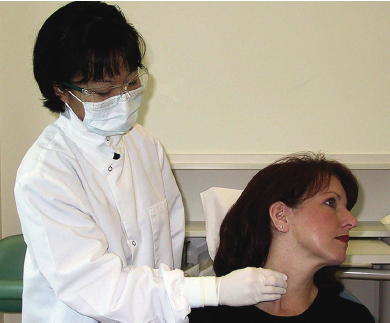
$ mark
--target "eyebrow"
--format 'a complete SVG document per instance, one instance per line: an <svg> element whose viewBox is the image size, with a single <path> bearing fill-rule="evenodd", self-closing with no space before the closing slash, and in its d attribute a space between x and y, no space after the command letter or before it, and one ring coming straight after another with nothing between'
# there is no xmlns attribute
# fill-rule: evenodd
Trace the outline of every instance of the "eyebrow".
<svg viewBox="0 0 390 323"><path fill-rule="evenodd" d="M342 196L335 191L329 190L331 191L324 191L321 193L326 194L332 193L336 195L339 200L343 199L342 198Z"/></svg>
<svg viewBox="0 0 390 323"><path fill-rule="evenodd" d="M112 82L112 79L104 79L100 81L97 82L101 82L106 83ZM136 71L132 72L129 72L126 76L125 78L129 78L132 74L136 72Z"/></svg>

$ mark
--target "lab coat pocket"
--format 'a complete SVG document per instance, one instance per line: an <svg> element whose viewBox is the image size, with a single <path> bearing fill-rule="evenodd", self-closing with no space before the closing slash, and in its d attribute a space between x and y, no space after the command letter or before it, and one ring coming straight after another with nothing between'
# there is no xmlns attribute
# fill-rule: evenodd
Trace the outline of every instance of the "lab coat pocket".
<svg viewBox="0 0 390 323"><path fill-rule="evenodd" d="M168 205L166 200L165 200L149 208L149 215L150 217L153 235L154 255L155 265L157 269L162 262L167 265L171 268L173 268L173 258L172 241L171 237L169 217L168 210Z"/></svg>

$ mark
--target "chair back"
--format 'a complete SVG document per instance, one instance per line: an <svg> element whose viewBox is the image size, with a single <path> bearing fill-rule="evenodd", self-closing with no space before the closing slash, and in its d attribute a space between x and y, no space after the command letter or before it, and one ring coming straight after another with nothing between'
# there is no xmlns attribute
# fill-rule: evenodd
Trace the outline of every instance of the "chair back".
<svg viewBox="0 0 390 323"><path fill-rule="evenodd" d="M26 245L23 238L23 235L18 235L10 236L0 240L0 312L13 313L21 313L22 307L23 272L23 268L26 249Z"/></svg>

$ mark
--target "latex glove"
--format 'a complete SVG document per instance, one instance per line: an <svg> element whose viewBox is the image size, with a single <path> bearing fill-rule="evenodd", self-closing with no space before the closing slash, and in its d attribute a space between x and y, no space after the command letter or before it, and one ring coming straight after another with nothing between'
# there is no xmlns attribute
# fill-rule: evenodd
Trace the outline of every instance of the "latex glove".
<svg viewBox="0 0 390 323"><path fill-rule="evenodd" d="M266 269L261 268L247 267L247 268L236 270L227 275L218 278L217 289L218 301L220 305L237 306L243 306L256 304L265 301L272 301L280 298L286 291L287 283L286 284L287 276L281 273Z"/></svg>

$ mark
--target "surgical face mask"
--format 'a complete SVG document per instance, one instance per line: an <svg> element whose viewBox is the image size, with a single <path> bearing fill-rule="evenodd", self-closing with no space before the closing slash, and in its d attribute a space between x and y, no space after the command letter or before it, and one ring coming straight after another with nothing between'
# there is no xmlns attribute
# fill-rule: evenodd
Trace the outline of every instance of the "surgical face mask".
<svg viewBox="0 0 390 323"><path fill-rule="evenodd" d="M109 98L100 102L83 102L69 90L70 94L83 104L85 112L84 120L82 122L89 130L103 136L109 136L123 134L130 130L136 121L138 116L138 110L142 102L142 93L145 88L141 87L133 91L123 93Z"/></svg>

